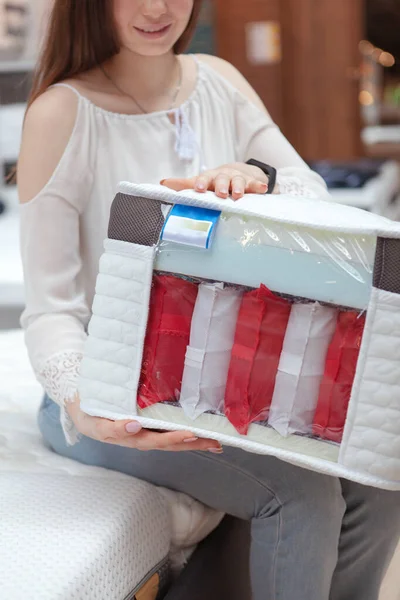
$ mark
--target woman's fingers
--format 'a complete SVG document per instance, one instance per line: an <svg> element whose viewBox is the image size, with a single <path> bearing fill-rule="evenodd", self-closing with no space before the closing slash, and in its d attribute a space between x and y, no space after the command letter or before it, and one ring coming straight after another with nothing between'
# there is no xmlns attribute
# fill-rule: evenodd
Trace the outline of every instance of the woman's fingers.
<svg viewBox="0 0 400 600"><path fill-rule="evenodd" d="M255 179L250 179L247 183L245 191L247 192L245 193L265 194L267 192L268 188L268 184L263 182L261 182Z"/></svg>
<svg viewBox="0 0 400 600"><path fill-rule="evenodd" d="M134 420L114 421L104 418L91 416L81 410L79 399L75 402L67 404L68 412L79 432L83 435L102 442L141 450L188 451L194 450L220 452L222 447L217 441L209 439L198 439L193 433L186 431L161 432L143 429L139 422Z"/></svg>
<svg viewBox="0 0 400 600"><path fill-rule="evenodd" d="M188 432L176 431L161 433L154 432L150 430L143 430L128 442L135 448L145 451L153 450L178 451L204 450L215 449L220 449L220 444L214 440L202 439L197 439L192 433Z"/></svg>
<svg viewBox="0 0 400 600"><path fill-rule="evenodd" d="M162 185L177 192L189 189L193 189L197 178L170 178L162 180L160 183Z"/></svg>
<svg viewBox="0 0 400 600"><path fill-rule="evenodd" d="M223 173L216 174L214 181L214 190L216 195L221 198L224 199L228 198L230 192L231 184L231 175Z"/></svg>
<svg viewBox="0 0 400 600"><path fill-rule="evenodd" d="M213 173L210 171L197 177L189 178L170 178L162 180L160 184L166 187L175 191L181 191L189 189L193 189L201 193L205 192L210 189L214 189L213 178Z"/></svg>
<svg viewBox="0 0 400 600"><path fill-rule="evenodd" d="M196 451L209 452L216 454L222 454L223 450L221 446L213 446L208 442L198 447L194 448L195 447L188 447L188 445L184 443L182 444L177 444L173 446L164 448L160 451L169 452L182 452L194 450Z"/></svg>
<svg viewBox="0 0 400 600"><path fill-rule="evenodd" d="M231 191L232 199L237 200L243 197L245 193L246 187L247 185L245 177L241 176L236 176L232 178L231 187L232 193Z"/></svg>
<svg viewBox="0 0 400 600"><path fill-rule="evenodd" d="M210 189L212 189L213 185L213 176L212 172L208 172L201 175L196 178L195 179L193 187L197 192L203 193Z"/></svg>
<svg viewBox="0 0 400 600"><path fill-rule="evenodd" d="M97 440L109 443L115 443L129 436L126 426L132 422L130 421L114 421L103 418L90 416L82 412L80 413L80 421L78 425L78 429L82 434ZM141 428L139 423L136 423L136 433L140 432Z"/></svg>
<svg viewBox="0 0 400 600"><path fill-rule="evenodd" d="M243 197L245 193L264 194L267 192L268 184L262 181L252 178L233 170L224 170L222 171L208 171L197 177L189 178L171 178L162 180L160 183L168 188L179 192L184 190L191 189L201 193L211 190L215 192L218 197L225 199L231 195L235 201Z"/></svg>
<svg viewBox="0 0 400 600"><path fill-rule="evenodd" d="M190 432L186 431L159 432L143 429L137 421L113 421L102 418L93 417L86 415L81 428L81 433L104 443L114 444L137 449L142 451L157 450L171 451L210 450L220 450L220 444L214 440L206 439L199 439Z"/></svg>

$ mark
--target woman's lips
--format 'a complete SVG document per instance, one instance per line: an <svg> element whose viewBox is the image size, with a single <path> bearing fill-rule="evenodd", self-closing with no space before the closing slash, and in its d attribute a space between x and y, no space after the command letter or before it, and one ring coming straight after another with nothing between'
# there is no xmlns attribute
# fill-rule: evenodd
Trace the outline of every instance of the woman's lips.
<svg viewBox="0 0 400 600"><path fill-rule="evenodd" d="M143 27L145 28L134 27L138 34L147 39L157 39L161 38L167 34L171 28L171 24L163 26L155 27Z"/></svg>

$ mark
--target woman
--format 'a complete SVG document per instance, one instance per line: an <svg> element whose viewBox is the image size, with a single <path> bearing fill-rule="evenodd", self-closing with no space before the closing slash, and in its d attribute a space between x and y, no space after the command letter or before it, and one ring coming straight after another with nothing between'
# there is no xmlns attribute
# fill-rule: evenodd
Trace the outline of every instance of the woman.
<svg viewBox="0 0 400 600"><path fill-rule="evenodd" d="M245 164L250 157L268 163L279 171L275 191L329 199L323 181L309 169L277 129L253 89L232 66L214 57L180 55L191 37L200 8L200 0L64 0L55 0L47 38L37 72L26 118L18 173L22 230L22 252L26 282L27 307L22 318L32 365L47 394L41 409L39 423L45 440L56 452L80 461L122 471L156 484L180 490L217 509L252 521L251 574L254 600L377 600L381 579L395 547L400 529L399 496L296 468L272 458L249 454L236 449L221 448L216 441L195 439L189 432L160 433L141 430L137 422L113 422L88 416L80 411L76 384L103 240L106 236L110 204L119 180L163 184L177 190L193 186L200 193L212 188L220 198L241 198L245 192L265 194L269 183L265 170Z"/></svg>

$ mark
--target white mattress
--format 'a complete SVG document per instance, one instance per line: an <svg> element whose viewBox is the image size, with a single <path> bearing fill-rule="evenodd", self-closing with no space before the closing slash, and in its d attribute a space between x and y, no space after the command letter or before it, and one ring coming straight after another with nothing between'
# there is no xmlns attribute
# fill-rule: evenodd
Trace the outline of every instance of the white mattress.
<svg viewBox="0 0 400 600"><path fill-rule="evenodd" d="M84 599L124 600L169 559L178 569L193 550L193 546L216 526L223 517L182 494L156 488L127 476L103 469L82 465L54 454L43 445L36 423L36 416L42 393L31 372L20 331L0 333L0 475L2 483L0 490L1 533L0 538L0 588L3 596L11 600Z"/></svg>

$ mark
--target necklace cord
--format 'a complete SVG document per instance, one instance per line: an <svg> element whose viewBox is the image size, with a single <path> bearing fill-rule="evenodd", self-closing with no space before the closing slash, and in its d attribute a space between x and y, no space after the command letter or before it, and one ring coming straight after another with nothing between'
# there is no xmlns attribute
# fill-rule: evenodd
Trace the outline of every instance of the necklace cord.
<svg viewBox="0 0 400 600"><path fill-rule="evenodd" d="M135 96L123 90L106 71L100 63L99 67L104 76L110 81L117 91L119 91L122 95L126 96L132 100L141 111L144 115L149 113L138 101ZM177 86L175 91L173 95L171 104L167 110L171 110L175 107L176 101L182 86L183 72L181 61L178 58L179 74L179 78Z"/></svg>

